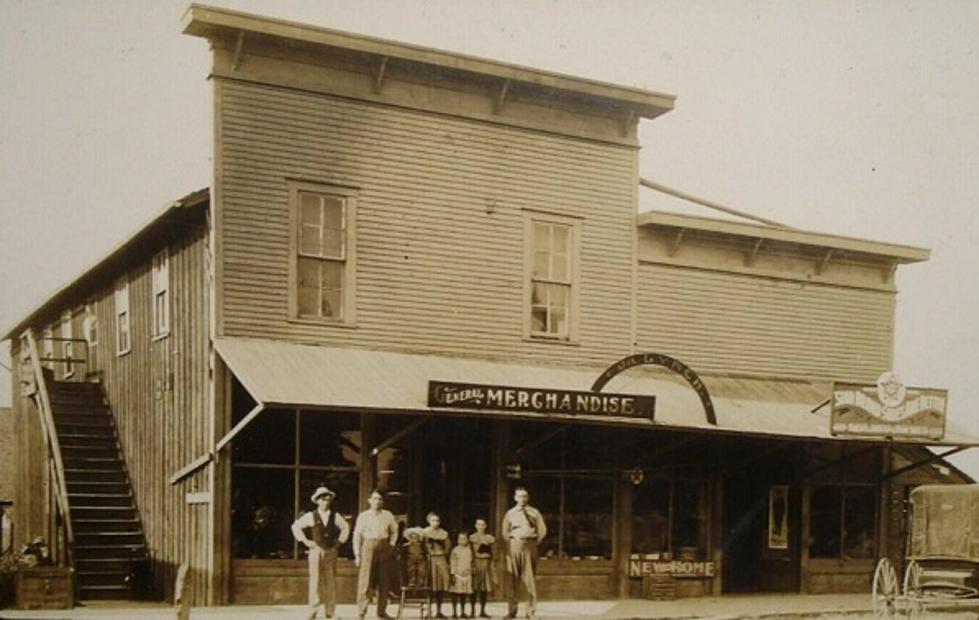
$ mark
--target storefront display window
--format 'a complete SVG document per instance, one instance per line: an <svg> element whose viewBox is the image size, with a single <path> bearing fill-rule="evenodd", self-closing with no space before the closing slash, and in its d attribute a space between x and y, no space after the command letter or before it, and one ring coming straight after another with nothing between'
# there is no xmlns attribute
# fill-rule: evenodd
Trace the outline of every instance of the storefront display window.
<svg viewBox="0 0 979 620"><path fill-rule="evenodd" d="M613 506L613 481L608 478L593 478L558 475L535 477L526 480L526 486L531 493L531 503L541 511L547 524L549 534L540 547L541 557L552 559L595 560L612 559L612 538L614 529Z"/></svg>
<svg viewBox="0 0 979 620"><path fill-rule="evenodd" d="M853 486L821 486L813 489L811 502L810 545L810 556L814 558L867 559L875 557L876 521L876 490L874 486Z"/></svg>
<svg viewBox="0 0 979 620"><path fill-rule="evenodd" d="M632 539L632 552L637 553L652 554L669 552L676 556L704 558L706 554L707 525L707 490L705 481L689 480L648 479L635 486L633 493Z"/></svg>
<svg viewBox="0 0 979 620"><path fill-rule="evenodd" d="M294 559L305 557L306 548L294 542L289 526L299 514L314 509L308 497L317 486L324 485L337 492L334 507L351 521L358 506L359 472L362 465L360 415L330 412L271 409L260 414L232 443L233 471L233 504L232 527L234 554L236 558ZM352 557L349 541L339 549L341 557ZM244 414L238 411L237 419Z"/></svg>

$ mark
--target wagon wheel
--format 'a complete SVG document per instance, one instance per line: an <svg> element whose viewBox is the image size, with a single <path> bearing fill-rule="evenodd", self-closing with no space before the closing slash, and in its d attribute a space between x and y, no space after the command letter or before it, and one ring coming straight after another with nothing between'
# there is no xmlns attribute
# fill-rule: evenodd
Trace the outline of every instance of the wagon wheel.
<svg viewBox="0 0 979 620"><path fill-rule="evenodd" d="M873 609L875 617L889 619L894 617L896 610L896 600L899 593L898 588L896 573L889 559L885 557L880 559L875 570L873 581L872 594Z"/></svg>
<svg viewBox="0 0 979 620"><path fill-rule="evenodd" d="M924 609L924 595L921 585L922 567L914 560L910 560L907 565L905 572L903 584L903 591L906 604L906 614L909 620L917 619L923 617Z"/></svg>

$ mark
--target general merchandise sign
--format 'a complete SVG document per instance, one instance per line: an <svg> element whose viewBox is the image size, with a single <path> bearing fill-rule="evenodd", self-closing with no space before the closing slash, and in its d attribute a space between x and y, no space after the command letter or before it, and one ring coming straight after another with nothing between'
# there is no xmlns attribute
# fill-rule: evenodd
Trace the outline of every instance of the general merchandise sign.
<svg viewBox="0 0 979 620"><path fill-rule="evenodd" d="M550 389L495 385L430 381L428 392L428 406L441 409L492 410L497 411L546 413L572 415L597 415L654 418L655 396Z"/></svg>

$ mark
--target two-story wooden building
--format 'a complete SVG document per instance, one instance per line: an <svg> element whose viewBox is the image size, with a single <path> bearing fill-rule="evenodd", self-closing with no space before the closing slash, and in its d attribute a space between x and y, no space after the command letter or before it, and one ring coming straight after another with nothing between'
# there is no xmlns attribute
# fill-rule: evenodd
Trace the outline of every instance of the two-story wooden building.
<svg viewBox="0 0 979 620"><path fill-rule="evenodd" d="M892 366L896 267L928 259L923 249L777 227L655 212L638 214L638 122L671 111L672 96L194 4L185 15L185 33L208 39L213 55L214 175L211 187L182 198L4 333L12 342L18 451L17 535L46 535L76 568L82 597L132 596L135 582L153 596L169 596L176 565L189 564L194 604L301 602L305 595L304 551L287 528L320 483L337 490L341 511L354 516L376 486L396 516L414 526L432 509L456 532L482 516L497 526L517 484L526 485L551 526L542 549L540 587L545 598L601 598L641 594L643 573L670 573L678 596L754 591L816 592L866 589L876 556L901 556L904 492L922 481L968 481L922 446L967 447L979 442L951 427L928 439L846 436L830 432L833 381L871 383ZM342 596L352 601L355 568L341 561Z"/></svg>

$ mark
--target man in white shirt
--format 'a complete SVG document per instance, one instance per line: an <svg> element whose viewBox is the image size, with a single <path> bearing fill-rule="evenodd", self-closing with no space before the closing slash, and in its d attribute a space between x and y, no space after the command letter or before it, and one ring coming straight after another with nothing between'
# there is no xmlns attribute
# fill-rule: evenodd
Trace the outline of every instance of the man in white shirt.
<svg viewBox="0 0 979 620"><path fill-rule="evenodd" d="M377 618L389 618L386 612L389 587L396 584L389 584L395 547L398 537L398 526L391 512L382 509L383 499L379 491L374 490L369 497L369 508L358 515L353 534L353 547L355 562L358 567L357 600L359 618L365 618L372 583L378 587Z"/></svg>
<svg viewBox="0 0 979 620"><path fill-rule="evenodd" d="M325 486L319 486L310 497L317 506L316 510L302 514L291 526L294 537L308 548L310 619L315 618L320 605L324 608L325 617L330 619L334 616L336 605L336 584L337 548L349 538L350 528L345 518L331 508L335 493Z"/></svg>
<svg viewBox="0 0 979 620"><path fill-rule="evenodd" d="M536 618L536 607L537 597L535 580L538 557L538 544L546 537L547 529L541 512L529 505L529 492L523 487L516 487L514 494L515 506L505 514L501 527L501 534L506 546L506 575L508 603L507 618L515 618L518 610L519 588L522 583L528 594L527 618Z"/></svg>

